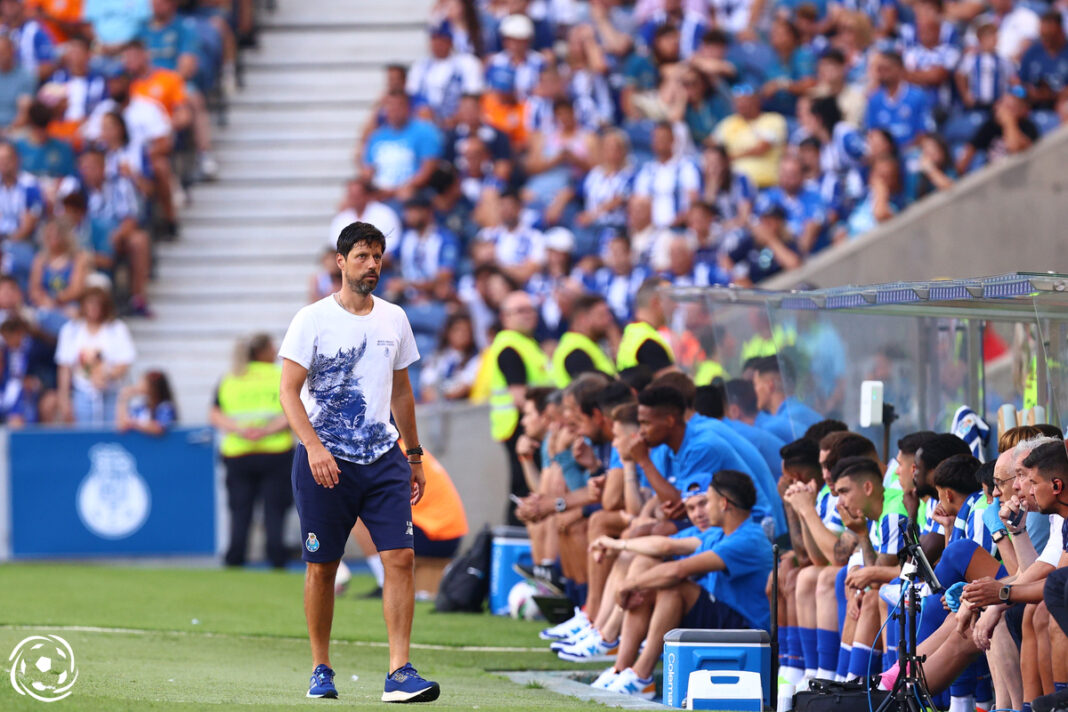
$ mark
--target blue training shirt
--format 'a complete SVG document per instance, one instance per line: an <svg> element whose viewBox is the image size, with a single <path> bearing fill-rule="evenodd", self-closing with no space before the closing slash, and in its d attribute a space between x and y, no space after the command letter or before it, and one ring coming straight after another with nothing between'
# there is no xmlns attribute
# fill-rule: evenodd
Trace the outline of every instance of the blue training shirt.
<svg viewBox="0 0 1068 712"><path fill-rule="evenodd" d="M695 555L710 551L716 553L725 564L725 570L708 573L697 582L716 600L727 605L746 618L754 629L768 630L770 626L770 612L765 591L765 587L773 562L772 548L762 528L749 519L728 536L718 529L719 536L711 535L699 547Z"/></svg>

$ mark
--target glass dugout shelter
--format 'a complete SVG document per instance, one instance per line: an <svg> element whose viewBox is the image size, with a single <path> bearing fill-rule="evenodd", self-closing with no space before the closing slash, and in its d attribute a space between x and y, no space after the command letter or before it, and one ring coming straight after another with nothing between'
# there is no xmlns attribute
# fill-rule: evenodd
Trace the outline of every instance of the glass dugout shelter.
<svg viewBox="0 0 1068 712"><path fill-rule="evenodd" d="M1063 427L1068 410L1068 274L1022 272L990 277L883 284L781 292L730 287L673 289L665 291L680 364L695 373L699 385L717 375L726 379L740 376L748 359L775 354L778 358L786 392L826 417L838 418L879 444L883 438L883 426L859 427L861 383L870 379L884 383L884 402L892 405L896 414L890 432L890 444L906 433L922 429L948 432L959 407L968 406L991 426L990 449L996 446L999 407L1009 403L1020 412L1040 405L1045 411L1044 421Z"/></svg>

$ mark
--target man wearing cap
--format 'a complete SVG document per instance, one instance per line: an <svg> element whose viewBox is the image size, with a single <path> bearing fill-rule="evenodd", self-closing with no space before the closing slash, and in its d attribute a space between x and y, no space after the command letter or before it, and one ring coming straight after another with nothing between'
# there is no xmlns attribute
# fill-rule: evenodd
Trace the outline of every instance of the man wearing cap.
<svg viewBox="0 0 1068 712"><path fill-rule="evenodd" d="M778 163L787 138L787 128L785 120L779 113L761 111L760 99L752 85L740 84L733 89L735 113L723 119L717 126L714 132L715 140L725 146L732 163L733 170L747 177L760 188L769 187L778 183Z"/></svg>
<svg viewBox="0 0 1068 712"><path fill-rule="evenodd" d="M405 301L424 299L446 300L452 293L454 277L461 255L460 242L452 232L438 225L435 221L429 195L421 191L404 203L403 217L405 228L399 240L391 241L390 259L395 269L394 276L387 283L387 292Z"/></svg>
<svg viewBox="0 0 1068 712"><path fill-rule="evenodd" d="M995 104L994 113L976 131L964 149L957 163L958 173L962 175L969 171L973 159L977 151L986 151L988 163L993 163L1001 158L1027 150L1039 137L1038 128L1029 117L1030 109L1026 89L1021 86L1015 86Z"/></svg>
<svg viewBox="0 0 1068 712"><path fill-rule="evenodd" d="M482 91L483 79L481 67L476 58L470 54L453 51L452 37L447 23L441 22L430 27L430 56L418 60L409 70L406 81L406 90L421 117L430 120L448 120L456 114L461 94L477 94Z"/></svg>
<svg viewBox="0 0 1068 712"><path fill-rule="evenodd" d="M434 125L424 120L410 117L409 97L402 91L390 91L383 101L385 123L373 131L368 140L363 159L364 168L370 175L381 192L383 199L393 199L406 200L426 185L442 152L441 135Z"/></svg>
<svg viewBox="0 0 1068 712"><path fill-rule="evenodd" d="M487 124L505 135L511 143L514 150L519 151L526 145L529 130L528 109L527 103L519 101L516 95L516 71L507 61L487 68L486 83L487 92L482 96L481 111Z"/></svg>
<svg viewBox="0 0 1068 712"><path fill-rule="evenodd" d="M752 520L751 511L757 499L756 490L748 474L732 470L719 470L711 478L706 505L711 534L701 537L699 545L690 556L658 564L638 573L632 570L620 585L617 600L626 612L618 654L613 669L602 674L602 683L607 690L649 699L656 695L652 675L661 655L664 634L674 628L739 629L769 629L770 617L765 585L772 568L772 547L760 525ZM645 644L639 651L642 639L631 631L641 631Z"/></svg>
<svg viewBox="0 0 1068 712"><path fill-rule="evenodd" d="M787 227L785 210L778 204L767 202L758 212L758 221L750 227L738 228L727 233L722 240L723 259L734 283L744 286L753 285L783 270L796 269L801 263L794 238Z"/></svg>
<svg viewBox="0 0 1068 712"><path fill-rule="evenodd" d="M515 73L515 90L520 99L524 99L530 94L537 83L540 72L545 62L541 55L531 49L531 41L534 35L534 25L530 18L521 14L511 14L502 20L498 29L504 49L491 57L487 65L487 81L489 81L494 69L503 66L511 67Z"/></svg>

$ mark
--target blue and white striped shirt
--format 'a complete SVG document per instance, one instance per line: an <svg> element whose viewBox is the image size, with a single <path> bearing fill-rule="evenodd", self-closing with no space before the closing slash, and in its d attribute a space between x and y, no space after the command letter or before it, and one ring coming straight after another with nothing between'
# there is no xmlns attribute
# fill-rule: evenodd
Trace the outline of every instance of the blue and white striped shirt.
<svg viewBox="0 0 1068 712"><path fill-rule="evenodd" d="M970 494L961 507L954 522L954 529L950 537L950 542L961 540L969 540L974 542L993 556L997 556L997 548L992 538L992 533L987 529L982 515L983 509L975 509L981 498L986 498L981 490Z"/></svg>
<svg viewBox="0 0 1068 712"><path fill-rule="evenodd" d="M641 167L634 181L634 195L650 198L652 205L652 224L658 227L669 227L690 207L690 192L699 192L701 188L701 177L698 168L691 160L684 158L673 158L666 162L650 161Z"/></svg>
<svg viewBox="0 0 1068 712"><path fill-rule="evenodd" d="M969 88L977 105L984 107L990 107L1008 91L1011 81L1017 76L1013 62L994 53L975 53L965 56L959 66L959 71L966 76Z"/></svg>
<svg viewBox="0 0 1068 712"><path fill-rule="evenodd" d="M501 225L485 228L478 233L477 240L492 242L495 246L496 256L499 264L507 267L520 265L530 260L543 263L545 259L544 236L540 231L520 225L513 229Z"/></svg>
<svg viewBox="0 0 1068 712"><path fill-rule="evenodd" d="M621 171L609 173L600 165L596 166L588 173L583 181L581 190L584 200L584 208L588 211L594 210L618 197L628 198L632 190L635 174L634 168L628 164ZM595 222L597 226L622 227L626 224L626 204L625 200L616 209L599 215Z"/></svg>
<svg viewBox="0 0 1068 712"><path fill-rule="evenodd" d="M518 97L523 100L530 95L538 82L542 70L545 64L544 58L538 53L531 50L527 54L523 61L517 65L512 63L512 58L508 53L503 51L493 55L486 66L486 77L489 73L494 67L503 66L512 66L515 72L515 90Z"/></svg>
<svg viewBox="0 0 1068 712"><path fill-rule="evenodd" d="M951 78L960 61L961 55L960 50L950 44L940 44L932 48L917 43L905 49L903 56L903 62L908 71L921 71L940 67L946 69L950 74L938 87L922 87L929 97L929 102L932 107L938 107L948 109L952 101L953 95Z"/></svg>
<svg viewBox="0 0 1068 712"><path fill-rule="evenodd" d="M476 58L470 54L455 53L443 59L431 57L417 61L411 68L407 77L406 90L415 105L427 105L439 120L451 117L455 114L460 99L463 94L480 94L484 85L481 67Z"/></svg>
<svg viewBox="0 0 1068 712"><path fill-rule="evenodd" d="M822 522L827 529L836 533L841 533L844 529L840 514L837 509L838 497L832 494L830 487L825 484L818 493L815 504L816 510Z"/></svg>
<svg viewBox="0 0 1068 712"><path fill-rule="evenodd" d="M37 179L29 173L22 172L11 187L0 181L0 234L8 235L16 231L28 212L40 216L44 209L44 203Z"/></svg>

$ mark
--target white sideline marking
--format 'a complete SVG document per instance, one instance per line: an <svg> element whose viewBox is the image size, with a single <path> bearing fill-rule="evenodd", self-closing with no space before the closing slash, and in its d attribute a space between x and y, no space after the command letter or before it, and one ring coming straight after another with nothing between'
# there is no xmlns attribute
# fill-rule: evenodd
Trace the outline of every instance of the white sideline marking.
<svg viewBox="0 0 1068 712"><path fill-rule="evenodd" d="M66 626L48 625L16 625L6 624L0 626L0 630L41 630L132 635L174 635L196 637L214 637L256 640L275 639L305 641L304 637L233 634L204 631L153 630L126 628L70 625ZM413 643L409 647L421 650L502 653L531 653L546 652L548 648L538 647L478 646L453 646ZM388 648L388 642L339 640L330 640L331 644L350 645Z"/></svg>

